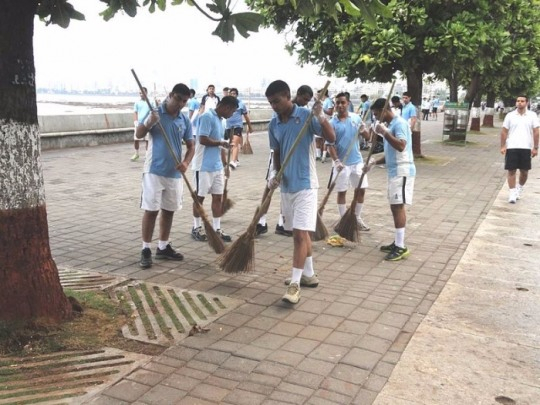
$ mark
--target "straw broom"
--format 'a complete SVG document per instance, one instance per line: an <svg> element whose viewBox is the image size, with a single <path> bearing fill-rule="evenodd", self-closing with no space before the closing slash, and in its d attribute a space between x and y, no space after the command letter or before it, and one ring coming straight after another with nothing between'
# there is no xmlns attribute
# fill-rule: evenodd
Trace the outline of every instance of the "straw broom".
<svg viewBox="0 0 540 405"><path fill-rule="evenodd" d="M350 241L354 242L358 242L358 225L356 215L356 202L363 180L365 176L365 172L362 172L359 182L355 190L353 199L348 209L334 229L340 236ZM366 160L366 164L370 159L376 146L375 137L377 136L373 130L370 138L371 146ZM386 98L384 107L383 108L383 114L388 108L390 98L391 97L396 80L394 80L391 86L388 97Z"/></svg>
<svg viewBox="0 0 540 405"><path fill-rule="evenodd" d="M242 153L245 154L253 154L253 152L249 139L250 132L247 132L245 141L243 145L242 146Z"/></svg>
<svg viewBox="0 0 540 405"><path fill-rule="evenodd" d="M330 196L334 189L341 171L338 171L334 179L328 188L327 192L323 198L319 207L317 214L317 219L316 228L315 232L310 232L311 239L314 241L318 241L323 240L328 238L329 234L327 229L322 220L322 216L324 211L325 206L328 201ZM348 147L344 156L343 162L346 162L354 146L355 142L358 142L359 137L362 126L360 126L355 136L351 141ZM362 118L362 124L367 116L367 111Z"/></svg>
<svg viewBox="0 0 540 405"><path fill-rule="evenodd" d="M254 265L256 226L260 219L268 210L274 190L265 187L262 204L256 210L254 216L245 233L236 239L228 250L223 253L219 259L219 265L222 270L228 273L233 273L252 272ZM285 159L283 162L279 171L276 175L276 179L279 181L283 175L284 170L288 164L296 148L308 129L314 113L311 111L303 126L298 134ZM327 81L322 91L324 95L330 84L330 81Z"/></svg>
<svg viewBox="0 0 540 405"><path fill-rule="evenodd" d="M228 180L231 174L231 171L229 166L231 157L231 151L232 145L230 142L229 145L227 156L227 161L226 163L227 167L226 169L229 173L229 175L225 178L224 189L222 196L222 215L223 215L230 209L234 206L234 201L228 198L228 194L227 189Z"/></svg>
<svg viewBox="0 0 540 405"><path fill-rule="evenodd" d="M212 226L204 210L204 209L185 174L182 174L182 176L195 204L195 208L202 220L204 225L209 245L218 254L222 253L225 249L223 242ZM172 157L177 165L181 163L173 148L170 140L161 122L157 122L158 125L166 142L167 147ZM144 94L143 87L136 74L134 69L130 69L142 94ZM148 98L144 95L144 98L152 112L153 109Z"/></svg>

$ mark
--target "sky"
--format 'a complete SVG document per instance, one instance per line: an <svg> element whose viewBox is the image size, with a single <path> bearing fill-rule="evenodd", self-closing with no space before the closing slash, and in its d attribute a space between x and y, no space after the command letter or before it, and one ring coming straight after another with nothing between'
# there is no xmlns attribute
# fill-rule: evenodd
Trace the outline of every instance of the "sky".
<svg viewBox="0 0 540 405"><path fill-rule="evenodd" d="M346 85L346 80L319 76L317 66L299 67L295 56L291 56L284 48L286 44L285 35L268 29L253 33L246 39L236 33L234 43L225 43L211 33L217 25L205 17L193 7L187 5L171 6L169 1L165 12L157 11L151 14L141 6L135 19L120 13L107 23L98 14L106 7L97 0L70 0L74 7L85 15L86 21L72 20L67 30L51 25L47 26L36 18L34 36L34 50L37 87L60 88L79 90L105 88L136 91L136 83L131 73L133 67L144 87L152 91L167 92L177 83L181 82L195 88L199 94L204 92L208 84L215 84L218 91L225 86L243 89L264 89L269 82L278 79L285 80L293 90L302 84L308 84L315 88L321 88L328 79L332 80L333 87ZM235 7L235 11L245 10L246 5L242 3Z"/></svg>

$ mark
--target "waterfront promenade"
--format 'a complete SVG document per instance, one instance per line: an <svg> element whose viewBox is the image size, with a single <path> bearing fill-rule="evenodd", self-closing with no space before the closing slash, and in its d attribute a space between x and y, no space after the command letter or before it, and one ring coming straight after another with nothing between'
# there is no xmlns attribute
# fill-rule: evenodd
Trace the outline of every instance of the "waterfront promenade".
<svg viewBox="0 0 540 405"><path fill-rule="evenodd" d="M412 255L402 262L385 262L378 247L393 240L392 219L386 198L386 171L375 167L369 174L370 189L366 193L364 220L371 226L357 246L332 247L321 241L314 244L314 265L322 284L316 289L303 288L301 302L294 307L281 302L291 265L292 239L272 233L279 210L279 191L274 194L268 217L270 231L256 240L256 270L250 274L231 275L219 271L214 254L206 244L190 239L192 222L190 197L185 198L184 209L176 214L170 240L186 256L183 262L157 262L150 270L139 269L141 212L138 208L142 162L130 162L132 143L46 151L42 153L52 253L59 268L97 272L237 299L238 307L208 324L209 332L185 338L84 402L94 404L362 404L507 404L532 405L540 402L540 314L538 229L540 225L540 167L536 158L523 199L514 205L508 204L502 158L499 153L498 128L467 135L467 147L441 142L442 113L437 121L422 122L422 151L427 158L418 160L413 206L408 209L407 243ZM258 132L250 138L255 154L240 156L241 164L229 180L229 195L237 204L222 220L222 228L234 237L244 232L261 197L268 156L267 134ZM339 218L333 196L325 208L324 219L328 227ZM326 186L331 164L316 163L321 186Z"/></svg>

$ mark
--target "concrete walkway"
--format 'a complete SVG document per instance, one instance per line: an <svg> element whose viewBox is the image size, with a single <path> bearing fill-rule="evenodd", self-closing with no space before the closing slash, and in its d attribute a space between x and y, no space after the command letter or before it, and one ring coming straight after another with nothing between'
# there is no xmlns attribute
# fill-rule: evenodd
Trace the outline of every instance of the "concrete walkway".
<svg viewBox="0 0 540 405"><path fill-rule="evenodd" d="M364 219L371 227L357 246L334 248L320 241L314 244L314 263L322 283L317 289L303 289L301 302L293 307L280 302L285 289L283 279L291 273L292 239L272 233L279 210L279 192L274 195L268 218L270 231L256 241L256 272L232 276L219 271L214 252L204 243L193 241L189 234L192 226L191 203L186 197L184 209L176 214L171 241L186 257L182 263L157 263L149 270L139 270L141 212L138 208L142 162L130 162L131 144L43 152L52 253L59 267L95 271L241 299L244 304L213 322L208 333L187 338L89 401L93 404L451 404L540 403L539 318L538 233L540 218L538 159L534 162L524 198L514 205L508 204L502 158L498 152L498 128L467 136L467 147L441 143L442 115L438 121L423 122L422 150L427 158L418 161L414 205L409 209L406 241L412 252L407 261L386 263L378 247L393 240L392 219L385 195L387 173L381 168L370 172ZM229 195L237 204L222 220L222 228L234 237L244 233L263 192L268 150L266 134L260 132L251 137L254 155L241 155L241 164L229 181ZM328 227L339 218L333 196L323 215ZM317 163L320 183L325 186L331 165Z"/></svg>

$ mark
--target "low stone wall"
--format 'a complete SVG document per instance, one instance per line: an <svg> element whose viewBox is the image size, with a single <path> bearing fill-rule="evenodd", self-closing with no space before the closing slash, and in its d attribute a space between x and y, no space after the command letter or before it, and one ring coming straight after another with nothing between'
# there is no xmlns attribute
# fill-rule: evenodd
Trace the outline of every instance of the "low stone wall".
<svg viewBox="0 0 540 405"><path fill-rule="evenodd" d="M133 113L114 113L109 114L66 115L56 116L39 116L38 120L40 128L41 149L43 150L102 145L107 144L129 142L133 142ZM272 110L253 110L250 114L253 131L266 131L272 114Z"/></svg>

